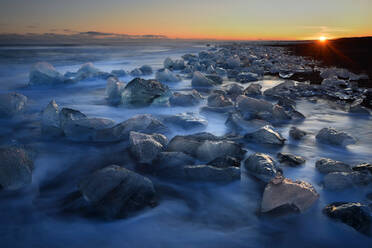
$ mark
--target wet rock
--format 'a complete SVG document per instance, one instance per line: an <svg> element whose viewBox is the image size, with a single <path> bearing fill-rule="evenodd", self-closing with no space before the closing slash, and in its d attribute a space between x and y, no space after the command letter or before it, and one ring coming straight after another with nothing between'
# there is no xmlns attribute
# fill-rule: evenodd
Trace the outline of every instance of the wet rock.
<svg viewBox="0 0 372 248"><path fill-rule="evenodd" d="M160 81L161 82L180 82L181 80L181 78L177 75L171 71L167 69L162 69L158 71L157 71L155 76L156 80Z"/></svg>
<svg viewBox="0 0 372 248"><path fill-rule="evenodd" d="M130 75L133 77L139 77L143 75L142 71L138 68L133 69L131 72L130 70Z"/></svg>
<svg viewBox="0 0 372 248"><path fill-rule="evenodd" d="M366 185L372 182L372 176L370 173L360 172L334 172L327 174L324 178L324 186L326 189L333 190L341 190L355 186L361 186Z"/></svg>
<svg viewBox="0 0 372 248"><path fill-rule="evenodd" d="M197 71L195 73L194 71L193 77L191 83L192 87L199 88L208 88L213 87L215 86L215 82L210 79L209 79L202 74L201 72Z"/></svg>
<svg viewBox="0 0 372 248"><path fill-rule="evenodd" d="M84 80L97 78L104 79L108 79L111 75L110 73L102 72L91 63L86 63L85 65L84 63L76 73L74 80L75 81L80 81Z"/></svg>
<svg viewBox="0 0 372 248"><path fill-rule="evenodd" d="M249 72L242 72L238 74L236 78L238 82L243 83L247 83L254 82L259 80L259 76L257 74Z"/></svg>
<svg viewBox="0 0 372 248"><path fill-rule="evenodd" d="M265 126L271 124L267 122L267 121L255 119L251 120L248 121L243 119L243 117L238 113L236 113L230 112L225 124L232 129L237 132L253 132Z"/></svg>
<svg viewBox="0 0 372 248"><path fill-rule="evenodd" d="M51 64L44 62L40 62L35 64L34 64L31 69L29 75L29 85L51 85L62 84L67 82L67 78L66 78L54 68Z"/></svg>
<svg viewBox="0 0 372 248"><path fill-rule="evenodd" d="M117 80L116 78L111 77L109 78L108 78L106 86L106 94L107 98L110 103L111 104L116 105L120 103L121 99L121 94L125 87L125 84Z"/></svg>
<svg viewBox="0 0 372 248"><path fill-rule="evenodd" d="M262 90L262 86L259 84L251 83L253 84L251 84L244 90L243 95L250 96L257 96L262 95L261 88Z"/></svg>
<svg viewBox="0 0 372 248"><path fill-rule="evenodd" d="M296 84L292 81L286 81L272 88L265 90L264 93L265 96L273 97L277 97L286 96L291 97L292 93L291 91L295 85Z"/></svg>
<svg viewBox="0 0 372 248"><path fill-rule="evenodd" d="M77 120L86 119L87 117L86 115L77 110L76 110L69 108L63 108L59 113L60 126L63 130L65 127L65 125L69 124L69 123Z"/></svg>
<svg viewBox="0 0 372 248"><path fill-rule="evenodd" d="M95 141L104 142L115 142L124 140L128 140L130 131L132 131L149 134L156 133L167 134L169 130L163 123L151 115L147 114L137 115L121 123L120 123L113 127L97 131Z"/></svg>
<svg viewBox="0 0 372 248"><path fill-rule="evenodd" d="M80 182L79 189L85 201L98 213L104 217L110 219L124 217L133 212L141 210L146 207L155 205L155 191L152 182L147 178L121 167L115 165L111 165L95 172Z"/></svg>
<svg viewBox="0 0 372 248"><path fill-rule="evenodd" d="M147 65L144 65L139 68L139 69L142 73L142 75L151 75L153 72L153 68L152 70L151 66Z"/></svg>
<svg viewBox="0 0 372 248"><path fill-rule="evenodd" d="M311 184L303 181L293 181L289 179L285 178L279 178L283 176L279 176L266 185L263 196L261 204L261 212L268 212L284 206L290 206L296 209L302 213L311 207L316 202L319 197L319 195Z"/></svg>
<svg viewBox="0 0 372 248"><path fill-rule="evenodd" d="M0 185L2 189L9 190L17 190L31 184L32 178L33 162L27 153L24 149L11 147L5 148L0 148Z"/></svg>
<svg viewBox="0 0 372 248"><path fill-rule="evenodd" d="M358 165L357 165L352 168L353 171L364 172L368 172L372 174L372 164L368 163L363 163Z"/></svg>
<svg viewBox="0 0 372 248"><path fill-rule="evenodd" d="M282 153L282 152L277 154L277 157L280 163L288 165L294 167L298 166L305 163L306 161L303 157L294 155L289 153Z"/></svg>
<svg viewBox="0 0 372 248"><path fill-rule="evenodd" d="M182 152L160 152L154 163L160 165L159 167L164 168L181 166L188 165L194 165L196 160L192 157Z"/></svg>
<svg viewBox="0 0 372 248"><path fill-rule="evenodd" d="M113 76L118 77L123 77L127 76L127 72L125 70L121 69L117 70L112 70L111 73Z"/></svg>
<svg viewBox="0 0 372 248"><path fill-rule="evenodd" d="M233 84L229 84L223 87L223 89L226 93L226 97L227 96L233 100L235 100L238 96L243 94L243 92L244 88L240 85L236 83L231 83Z"/></svg>
<svg viewBox="0 0 372 248"><path fill-rule="evenodd" d="M167 57L164 61L164 68L170 69L173 70L181 70L185 68L185 64L183 59L175 60L170 59L172 58Z"/></svg>
<svg viewBox="0 0 372 248"><path fill-rule="evenodd" d="M161 134L152 134L152 135L140 133L132 131L129 136L130 148L131 152L137 160L138 162L143 163L150 163L157 157L160 152L164 150L168 142L167 138Z"/></svg>
<svg viewBox="0 0 372 248"><path fill-rule="evenodd" d="M316 136L317 141L328 144L340 146L346 146L350 144L355 144L356 142L355 138L354 138L345 132L342 132L337 130L333 128L322 128Z"/></svg>
<svg viewBox="0 0 372 248"><path fill-rule="evenodd" d="M193 106L197 105L201 102L202 98L202 96L195 90L192 91L188 93L175 92L170 98L169 101L172 107L173 106L184 106L182 107L189 106Z"/></svg>
<svg viewBox="0 0 372 248"><path fill-rule="evenodd" d="M237 158L229 156L220 156L222 157L217 157L217 158L209 162L208 162L207 166L208 165L215 167L221 168L234 167L240 167L240 164L241 160Z"/></svg>
<svg viewBox="0 0 372 248"><path fill-rule="evenodd" d="M137 78L135 78L125 86L121 96L121 103L125 105L130 105L136 107L143 107L151 105L153 103L159 103L163 101L167 101L170 95L169 87L155 80L148 80Z"/></svg>
<svg viewBox="0 0 372 248"><path fill-rule="evenodd" d="M279 133L273 130L271 126L265 126L252 133L249 133L244 136L244 138L250 141L257 143L265 144L278 145L284 145L286 139L282 137L283 136Z"/></svg>
<svg viewBox="0 0 372 248"><path fill-rule="evenodd" d="M352 171L351 166L340 161L333 160L328 158L322 158L317 161L316 162L316 169L320 172L326 174L334 172L350 172Z"/></svg>
<svg viewBox="0 0 372 248"><path fill-rule="evenodd" d="M343 223L352 227L359 232L366 235L371 235L371 224L372 220L367 206L360 203L346 202L335 202L328 205L323 209L323 213L329 217L336 220L343 222Z"/></svg>
<svg viewBox="0 0 372 248"><path fill-rule="evenodd" d="M250 174L264 182L268 182L272 180L278 172L278 169L274 161L269 155L261 153L256 153L251 155L245 160L244 165L244 172Z"/></svg>
<svg viewBox="0 0 372 248"><path fill-rule="evenodd" d="M248 119L257 115L257 113L261 112L265 112L272 113L273 108L273 104L267 101L261 99L257 99L245 96L238 96L236 100L236 107L238 111L242 114L245 119Z"/></svg>
<svg viewBox="0 0 372 248"><path fill-rule="evenodd" d="M200 116L193 113L180 113L182 114L177 114L172 116L168 116L163 118L164 122L181 128L185 130L199 129L203 129L207 127L208 123L208 121L204 118Z"/></svg>
<svg viewBox="0 0 372 248"><path fill-rule="evenodd" d="M308 134L307 133L307 132L297 128L293 126L293 128L292 126L289 132L290 137L296 140L300 140L301 139Z"/></svg>
<svg viewBox="0 0 372 248"><path fill-rule="evenodd" d="M115 122L111 120L103 118L84 118L78 119L70 120L63 125L63 131L65 135L69 140L78 141L85 141L92 142L97 140L97 132L110 128L114 126Z"/></svg>
<svg viewBox="0 0 372 248"><path fill-rule="evenodd" d="M240 178L240 169L235 167L219 168L211 166L205 165L189 165L191 166L186 166L184 167L184 171L186 179L191 180L201 181L218 182L229 182L237 180L241 179Z"/></svg>
<svg viewBox="0 0 372 248"><path fill-rule="evenodd" d="M10 93L0 94L0 117L11 117L16 115L22 113L26 106L27 102L27 97L21 94L12 92L13 93Z"/></svg>
<svg viewBox="0 0 372 248"><path fill-rule="evenodd" d="M225 97L225 95L224 94L214 93L207 98L208 102L208 106L211 107L223 107L232 106L233 104L233 103L229 98Z"/></svg>
<svg viewBox="0 0 372 248"><path fill-rule="evenodd" d="M61 129L60 122L59 111L59 107L55 101L56 100L52 100L43 111L42 114L42 133L46 135L55 136L59 136L63 134L63 130Z"/></svg>
<svg viewBox="0 0 372 248"><path fill-rule="evenodd" d="M229 156L241 158L245 152L240 145L232 141L226 140L213 135L209 133L198 133L193 135L181 136L176 136L172 139L168 145L168 151L179 152L183 152L192 156L197 159L201 161L210 161L218 157L227 155Z"/></svg>
<svg viewBox="0 0 372 248"><path fill-rule="evenodd" d="M214 82L215 85L219 85L223 83L223 80L220 76L216 75L206 75L206 78Z"/></svg>
<svg viewBox="0 0 372 248"><path fill-rule="evenodd" d="M228 58L226 61L227 68L232 69L240 67L241 63L241 62L238 56L235 56Z"/></svg>

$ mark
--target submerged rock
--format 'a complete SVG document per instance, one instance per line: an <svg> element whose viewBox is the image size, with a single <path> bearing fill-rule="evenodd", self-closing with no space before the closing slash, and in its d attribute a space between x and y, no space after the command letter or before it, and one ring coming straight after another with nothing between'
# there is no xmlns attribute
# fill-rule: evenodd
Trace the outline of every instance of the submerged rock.
<svg viewBox="0 0 372 248"><path fill-rule="evenodd" d="M125 105L130 105L136 107L143 107L148 106L155 102L159 103L163 101L167 101L170 95L169 87L155 80L148 80L137 78L135 78L125 86L121 96L121 103Z"/></svg>
<svg viewBox="0 0 372 248"><path fill-rule="evenodd" d="M294 167L298 166L305 163L306 161L303 157L294 155L289 153L283 153L281 152L277 154L277 157L280 163L288 165Z"/></svg>
<svg viewBox="0 0 372 248"><path fill-rule="evenodd" d="M297 128L293 126L293 128L292 126L289 132L290 137L296 140L300 140L301 139L308 134L307 133L307 132Z"/></svg>
<svg viewBox="0 0 372 248"><path fill-rule="evenodd" d="M229 115L225 123L226 125L232 129L237 132L253 132L265 126L271 124L268 122L263 120L255 119L247 121L248 120L244 120L242 116L238 113L229 113Z"/></svg>
<svg viewBox="0 0 372 248"><path fill-rule="evenodd" d="M115 165L111 165L95 172L81 181L79 185L79 189L85 201L100 214L104 217L109 219L126 217L129 214L133 212L138 211L146 207L155 205L155 190L151 181L147 178L121 167Z"/></svg>
<svg viewBox="0 0 372 248"><path fill-rule="evenodd" d="M328 205L323 209L323 213L329 217L336 220L340 221L352 227L359 232L366 235L371 235L371 224L372 220L367 206L360 203L354 202L356 203L350 202L352 203L344 202L335 202Z"/></svg>
<svg viewBox="0 0 372 248"><path fill-rule="evenodd" d="M51 64L44 62L40 62L33 65L29 74L29 85L51 85L62 84L68 82L66 77L65 77L54 68Z"/></svg>
<svg viewBox="0 0 372 248"><path fill-rule="evenodd" d="M80 120L82 119L86 119L87 117L86 115L77 110L76 110L69 108L63 108L59 113L60 127L63 129L66 127L64 126L74 121Z"/></svg>
<svg viewBox="0 0 372 248"><path fill-rule="evenodd" d="M12 147L8 148L0 148L0 185L2 189L9 190L17 190L31 184L32 178L33 162L25 150L20 148L15 148Z"/></svg>
<svg viewBox="0 0 372 248"><path fill-rule="evenodd" d="M352 171L351 166L342 162L334 160L327 158L322 158L317 161L316 162L316 169L320 172L326 174L334 172L350 172Z"/></svg>
<svg viewBox="0 0 372 248"><path fill-rule="evenodd" d="M191 166L186 166L184 167L184 171L186 179L191 180L203 181L220 182L229 182L240 179L240 169L235 167L219 168L207 165L189 165Z"/></svg>
<svg viewBox="0 0 372 248"><path fill-rule="evenodd" d="M208 106L211 107L219 107L217 108L231 106L233 105L233 102L228 98L223 95L225 94L213 93L215 94L210 95L207 100L208 100Z"/></svg>
<svg viewBox="0 0 372 248"><path fill-rule="evenodd" d="M140 163L150 163L157 157L160 152L164 150L168 142L168 140L164 135L160 134L152 134L152 135L135 132L131 131L129 138L130 144L130 148L131 152Z"/></svg>
<svg viewBox="0 0 372 248"><path fill-rule="evenodd" d="M250 141L257 143L265 144L278 145L284 145L286 139L282 137L283 136L279 133L273 130L271 126L265 126L252 133L249 133L244 136L244 138Z"/></svg>
<svg viewBox="0 0 372 248"><path fill-rule="evenodd" d="M302 213L308 209L316 202L319 197L319 195L311 184L303 181L293 181L289 179L284 178L280 175L267 184L265 188L261 204L261 212L268 212L284 206L289 206Z"/></svg>
<svg viewBox="0 0 372 248"><path fill-rule="evenodd" d="M278 172L278 168L275 163L274 161L269 155L261 153L256 153L251 155L250 155L244 163L244 171L242 171L250 174L254 176L264 182L268 182L272 180L276 175Z"/></svg>
<svg viewBox="0 0 372 248"><path fill-rule="evenodd" d="M18 114L22 113L26 106L27 102L27 97L21 94L12 92L13 93L10 93L0 94L0 117L12 117Z"/></svg>
<svg viewBox="0 0 372 248"><path fill-rule="evenodd" d="M354 138L345 132L342 132L337 130L333 128L322 128L316 136L317 141L328 144L342 146L346 146L350 144L355 144L356 142L355 138Z"/></svg>
<svg viewBox="0 0 372 248"><path fill-rule="evenodd" d="M188 93L174 92L172 96L170 97L169 101L172 107L173 106L184 106L182 107L189 106L193 106L197 105L201 102L202 98L202 96L195 90L192 91Z"/></svg>

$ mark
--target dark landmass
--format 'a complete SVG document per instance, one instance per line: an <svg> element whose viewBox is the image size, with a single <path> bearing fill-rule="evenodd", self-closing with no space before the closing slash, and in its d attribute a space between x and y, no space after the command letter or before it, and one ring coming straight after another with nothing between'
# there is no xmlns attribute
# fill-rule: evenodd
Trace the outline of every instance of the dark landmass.
<svg viewBox="0 0 372 248"><path fill-rule="evenodd" d="M325 41L327 42L312 41L293 43L278 43L273 46L286 47L290 53L300 56L305 56L319 61L324 66L333 66L347 69L355 73L365 73L369 76L369 80L362 80L358 82L359 86L362 87L372 88L372 37L361 37L357 38L343 38Z"/></svg>

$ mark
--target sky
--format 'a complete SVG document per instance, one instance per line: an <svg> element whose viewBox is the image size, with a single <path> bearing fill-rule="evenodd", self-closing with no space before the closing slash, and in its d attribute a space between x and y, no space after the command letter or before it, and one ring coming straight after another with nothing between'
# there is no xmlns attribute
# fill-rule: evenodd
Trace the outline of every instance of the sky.
<svg viewBox="0 0 372 248"><path fill-rule="evenodd" d="M0 0L0 33L15 33L19 34L34 33L48 33L73 34L91 31L120 34L139 35L164 35L170 38L205 39L253 40L260 39L267 40L288 39L292 40L313 39L323 36L330 38L372 35L372 0L182 0L135 0L131 1L125 0Z"/></svg>

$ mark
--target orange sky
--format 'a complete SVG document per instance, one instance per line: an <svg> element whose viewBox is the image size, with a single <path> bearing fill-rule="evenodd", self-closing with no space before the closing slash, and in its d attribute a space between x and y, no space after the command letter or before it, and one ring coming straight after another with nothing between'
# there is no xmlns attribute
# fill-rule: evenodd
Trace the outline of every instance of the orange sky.
<svg viewBox="0 0 372 248"><path fill-rule="evenodd" d="M372 0L314 0L310 1L292 0L203 0L187 0L182 1L166 0L138 0L134 1L122 0L66 0L62 1L52 0L6 0L0 2L0 33L43 33L47 32L64 33L94 31L131 34L148 34L165 35L172 38L235 39L315 39L322 35L331 38L353 36L367 36L372 35Z"/></svg>

